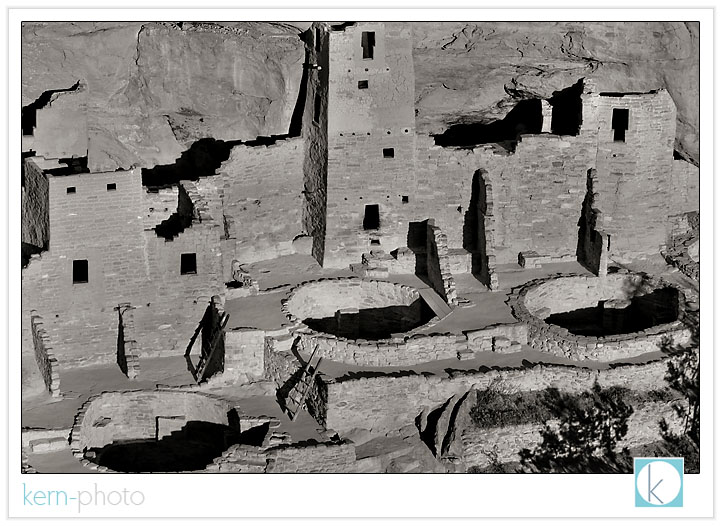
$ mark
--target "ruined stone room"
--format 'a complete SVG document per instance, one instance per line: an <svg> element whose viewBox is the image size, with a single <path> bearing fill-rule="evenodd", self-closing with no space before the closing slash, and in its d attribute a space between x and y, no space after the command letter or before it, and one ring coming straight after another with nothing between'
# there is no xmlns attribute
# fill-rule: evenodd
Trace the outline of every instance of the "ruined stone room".
<svg viewBox="0 0 722 526"><path fill-rule="evenodd" d="M699 23L693 22L25 22L22 31L22 472L31 473L631 473L630 457L683 456L689 472L699 469L700 136Z"/></svg>

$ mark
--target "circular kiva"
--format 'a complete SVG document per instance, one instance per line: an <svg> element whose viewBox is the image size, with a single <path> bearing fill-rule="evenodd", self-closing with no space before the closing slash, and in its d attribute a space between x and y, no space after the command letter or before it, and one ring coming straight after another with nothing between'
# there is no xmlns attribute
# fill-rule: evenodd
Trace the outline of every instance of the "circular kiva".
<svg viewBox="0 0 722 526"><path fill-rule="evenodd" d="M459 349L459 336L450 334L417 334L419 329L428 327L438 320L414 287L391 282L356 278L331 278L304 283L293 289L283 302L282 311L294 324L293 334L297 337L297 350L310 353L315 349L318 357L354 365L377 366L410 365L457 357Z"/></svg>
<svg viewBox="0 0 722 526"><path fill-rule="evenodd" d="M660 346L667 337L674 343L683 343L689 339L690 331L681 321L685 315L685 294L672 285L645 275L619 272L600 277L592 276L568 275L530 281L512 292L508 301L516 318L529 326L528 343L533 349L576 360L608 361L628 358L660 350Z"/></svg>
<svg viewBox="0 0 722 526"><path fill-rule="evenodd" d="M231 444L240 433L238 414L233 404L223 399L203 393L170 389L105 392L88 400L78 414L71 432L71 448L74 454L86 467L103 472L183 472L202 471Z"/></svg>

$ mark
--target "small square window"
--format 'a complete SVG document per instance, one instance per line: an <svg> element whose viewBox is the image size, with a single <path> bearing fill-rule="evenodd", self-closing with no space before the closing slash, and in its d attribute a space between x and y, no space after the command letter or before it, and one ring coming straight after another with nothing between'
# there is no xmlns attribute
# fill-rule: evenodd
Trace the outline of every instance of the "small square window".
<svg viewBox="0 0 722 526"><path fill-rule="evenodd" d="M76 187L67 187L66 189L66 193L69 194L75 194L76 192Z"/></svg>
<svg viewBox="0 0 722 526"><path fill-rule="evenodd" d="M401 198L402 203L405 204L409 203L409 196L405 195Z"/></svg>
<svg viewBox="0 0 722 526"><path fill-rule="evenodd" d="M105 186L107 186L107 191L112 191L116 190L116 183L109 183Z"/></svg>
<svg viewBox="0 0 722 526"><path fill-rule="evenodd" d="M368 89L368 80L361 80L359 81L358 82L358 89Z"/></svg>
<svg viewBox="0 0 722 526"><path fill-rule="evenodd" d="M185 254L181 254L181 266L180 271L181 275L193 274L197 274L196 253L187 253Z"/></svg>
<svg viewBox="0 0 722 526"><path fill-rule="evenodd" d="M72 269L73 275L73 283L75 284L88 282L88 260L74 260Z"/></svg>
<svg viewBox="0 0 722 526"><path fill-rule="evenodd" d="M370 242L371 245L374 246L379 246L380 244L380 240L378 239L371 239Z"/></svg>
<svg viewBox="0 0 722 526"><path fill-rule="evenodd" d="M394 158L394 148L384 148L383 151L383 157L386 158Z"/></svg>

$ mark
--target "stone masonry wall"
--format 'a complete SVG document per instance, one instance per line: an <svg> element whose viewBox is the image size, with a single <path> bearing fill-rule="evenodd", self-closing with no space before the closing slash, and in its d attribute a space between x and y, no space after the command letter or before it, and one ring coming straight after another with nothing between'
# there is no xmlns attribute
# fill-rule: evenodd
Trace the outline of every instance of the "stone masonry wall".
<svg viewBox="0 0 722 526"><path fill-rule="evenodd" d="M240 445L231 446L226 452L209 466L206 471L214 471L238 473L355 473L359 471L356 456L355 446L348 442L325 442L323 443L312 443L290 444L263 449L259 447Z"/></svg>
<svg viewBox="0 0 722 526"><path fill-rule="evenodd" d="M568 366L540 364L519 368L491 368L483 367L478 371L451 371L441 375L406 373L375 373L366 377L342 378L327 384L328 392L326 420L326 427L343 434L355 428L367 429L380 434L390 432L412 423L424 408L432 408L444 403L455 394L463 394L472 388L483 389L493 384L522 391L542 390L548 387L555 387L565 391L578 392L591 388L596 380L603 387L614 385L626 386L634 385L636 390L652 390L658 388L667 370L666 361L657 361L644 364L622 365L600 371Z"/></svg>
<svg viewBox="0 0 722 526"><path fill-rule="evenodd" d="M430 219L427 223L427 236L426 254L427 262L426 267L427 271L427 275L435 291L450 305L457 305L458 303L455 281L450 270L448 248L446 236L439 227L435 226L434 222Z"/></svg>
<svg viewBox="0 0 722 526"><path fill-rule="evenodd" d="M418 186L417 197L420 215L423 209L447 235L450 249L474 245L475 233L482 229L485 235L486 253L494 258L494 264L517 262L519 252L533 250L540 254L561 257L576 254L579 218L586 189L586 172L594 164L595 138L593 132L584 130L579 136L559 136L548 134L522 136L514 154L499 150L492 145L481 145L471 149L444 148L433 145L431 139L417 138L416 166ZM472 208L485 206L490 210L491 199L486 203L472 203L474 174L480 169L484 170L484 182L487 199L493 195L492 222L477 217L478 225L468 224L473 217ZM445 180L445 185L439 185L438 180Z"/></svg>
<svg viewBox="0 0 722 526"><path fill-rule="evenodd" d="M49 196L49 250L33 260L23 272L23 318L29 318L29 309L37 309L47 317L46 329L54 345L59 367L64 367L68 361L89 359L93 354L103 354L105 361L114 362L116 357L118 319L114 307L123 302L136 303L136 297L147 287L142 232L140 169L131 171L59 176L48 176ZM73 283L73 260L88 260L88 283ZM107 184L116 184L116 190L107 190ZM75 188L75 193L66 193L69 187ZM35 162L31 158L27 163L31 165Z"/></svg>
<svg viewBox="0 0 722 526"><path fill-rule="evenodd" d="M143 229L150 230L154 228L164 220L168 218L178 206L179 198L179 190L178 186L173 186L169 188L161 188L156 191L147 191L143 193L143 206L144 216Z"/></svg>
<svg viewBox="0 0 722 526"><path fill-rule="evenodd" d="M316 348L317 356L337 362L363 366L381 367L386 366L407 366L440 360L456 358L468 348L466 337L450 334L437 334L433 335L419 334L405 337L379 341L351 340L328 335L299 333L299 337L296 344L299 351L308 355Z"/></svg>
<svg viewBox="0 0 722 526"><path fill-rule="evenodd" d="M267 450L266 455L269 461L266 473L352 473L356 471L356 452L355 447L351 442L337 443L325 443L309 445L297 445L281 446Z"/></svg>
<svg viewBox="0 0 722 526"><path fill-rule="evenodd" d="M36 314L31 316L32 331L36 361L47 389L55 397L60 396L60 378L57 369L57 362L46 331L45 331L42 317Z"/></svg>
<svg viewBox="0 0 722 526"><path fill-rule="evenodd" d="M234 146L229 159L217 170L223 177L223 213L226 217L228 234L235 242L234 258L243 264L287 255L293 253L292 240L302 232L302 208L304 144L301 137L277 141L272 145L251 147L244 145Z"/></svg>
<svg viewBox="0 0 722 526"><path fill-rule="evenodd" d="M119 326L117 360L119 366L122 372L130 379L136 378L140 368L139 354L140 349L135 336L135 327L133 311L133 307L128 304L118 305Z"/></svg>
<svg viewBox="0 0 722 526"><path fill-rule="evenodd" d="M244 378L250 381L259 379L264 376L264 358L265 332L261 330L249 329L239 329L225 331L225 362L224 375L236 378Z"/></svg>
<svg viewBox="0 0 722 526"><path fill-rule="evenodd" d="M118 318L114 309L123 302L139 307L134 312L137 341L146 356L184 351L210 297L223 291L223 278L220 243L224 226L209 214L218 198L214 195L200 195L199 185L188 184L184 192L195 200L191 224L171 240L158 237L150 224L150 203L142 186L140 169L128 171L57 176L49 175L49 250L33 258L22 274L24 348L30 345L29 328L29 309L36 309L46 316L46 329L55 349L59 368L115 362L118 336ZM88 283L73 283L73 260L88 260ZM180 275L180 258L182 253L196 253L197 273ZM75 187L75 193L66 192L69 187Z"/></svg>
<svg viewBox="0 0 722 526"><path fill-rule="evenodd" d="M671 191L674 187L672 174L673 152L676 122L676 110L673 102L666 90L648 94L599 96L597 100L598 144L596 163L598 178L596 205L602 213L604 219L600 229L611 236L610 255L615 258L628 259L637 254L658 254L660 245L664 245L667 215L687 210L672 210ZM624 141L615 141L612 126L613 109L629 110L629 120Z"/></svg>
<svg viewBox="0 0 722 526"><path fill-rule="evenodd" d="M373 248L388 252L406 245L410 208L403 198L413 201L415 137L413 61L411 51L410 26L404 23L362 23L329 32L328 115L328 152L326 252L324 266L344 267L360 260L362 254ZM377 205L379 209L379 228L366 230L362 226L367 205ZM362 32L375 32L374 58L362 58ZM366 81L368 88L360 88L358 83Z"/></svg>

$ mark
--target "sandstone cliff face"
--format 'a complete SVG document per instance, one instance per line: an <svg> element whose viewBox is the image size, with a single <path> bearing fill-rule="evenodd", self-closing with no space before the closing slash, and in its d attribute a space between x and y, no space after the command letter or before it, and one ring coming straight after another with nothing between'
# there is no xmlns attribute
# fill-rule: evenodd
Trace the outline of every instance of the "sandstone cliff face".
<svg viewBox="0 0 722 526"><path fill-rule="evenodd" d="M208 137L225 140L247 140L263 135L287 133L298 96L304 53L298 34L309 24L226 22L217 24L133 23L55 23L26 23L22 37L22 70L23 106L33 103L44 91L70 88L80 79L87 89L90 170L112 170L136 164L146 167L171 163L197 139ZM548 98L582 78L594 80L601 91L645 91L666 87L678 108L676 150L697 164L699 156L699 28L697 23L652 22L648 23L535 23L511 22L451 23L413 23L413 48L416 83L417 130L421 133L439 134L455 123L487 122L501 118L522 98Z"/></svg>
<svg viewBox="0 0 722 526"><path fill-rule="evenodd" d="M283 24L263 23L202 24L142 23L27 23L23 30L23 106L33 103L44 91L66 88L81 80L87 87L90 170L114 170L136 164L146 167L171 163L196 140L206 137L227 140L250 140L258 136L287 133L298 95L304 54L297 28Z"/></svg>
<svg viewBox="0 0 722 526"><path fill-rule="evenodd" d="M635 23L569 22L550 23L512 22L450 23L415 23L413 28L417 107L417 131L439 134L451 124L462 122L484 122L503 117L521 98L549 98L554 92L570 86L581 78L592 79L600 91L623 92L667 88L677 107L677 151L697 162L699 158L699 29L698 23L666 22Z"/></svg>

